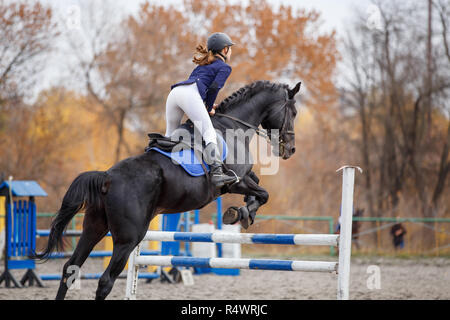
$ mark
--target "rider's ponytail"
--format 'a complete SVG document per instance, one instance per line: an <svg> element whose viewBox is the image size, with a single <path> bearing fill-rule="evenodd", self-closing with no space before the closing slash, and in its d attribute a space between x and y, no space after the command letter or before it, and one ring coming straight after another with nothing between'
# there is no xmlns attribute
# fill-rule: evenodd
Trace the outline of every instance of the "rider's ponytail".
<svg viewBox="0 0 450 320"><path fill-rule="evenodd" d="M214 60L215 62L216 58L211 50L209 52L207 49L204 45L200 44L196 47L196 51L195 53L192 61L197 64L200 65L204 65L211 64Z"/></svg>

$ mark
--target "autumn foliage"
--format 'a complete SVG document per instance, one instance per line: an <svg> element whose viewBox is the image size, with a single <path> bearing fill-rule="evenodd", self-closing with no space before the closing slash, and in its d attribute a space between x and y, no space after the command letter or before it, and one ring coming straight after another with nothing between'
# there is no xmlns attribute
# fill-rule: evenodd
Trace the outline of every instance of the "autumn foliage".
<svg viewBox="0 0 450 320"><path fill-rule="evenodd" d="M427 97L434 92L410 90L410 85L420 71L408 67L414 60L391 66L385 64L387 56L380 52L370 60L369 47L375 52L395 47L395 43L370 38L371 34L360 25L350 34L349 39L373 39L370 43L345 42L343 51L335 31L322 32L322 18L319 12L285 6L275 7L268 1L251 0L247 2L202 0L184 0L182 6L162 5L149 1L143 3L135 14L126 15L117 23L103 14L101 2L95 7L81 8L81 27L74 31L68 30L52 8L39 3L0 1L0 174L18 179L37 180L51 196L38 204L41 211L56 211L70 182L81 172L88 170L105 170L121 159L143 152L147 142L147 133L152 131L165 132L165 100L173 83L186 79L194 67L192 58L196 44L205 44L208 34L218 31L226 32L236 43L230 63L233 71L224 89L219 92L218 102L239 88L255 80L268 80L293 84L302 80L302 88L298 100L299 114L296 124L296 154L288 161L282 161L278 175L261 177L261 183L269 192L271 200L260 210L260 214L339 217L341 177L334 172L343 164L366 165L371 181L357 177L357 205L367 208L368 215L389 216L399 215L412 216L431 215L448 216L448 191L447 174L439 186L439 197L434 200L431 189L437 183L435 178L425 179L422 195L418 173L422 162L430 173L448 170L448 115L443 114L441 101L448 101L447 87L441 88L431 113L414 104L420 94ZM46 59L65 43L74 58L63 67L71 71L71 80L41 89L40 80L50 68ZM381 73L382 77L366 88L361 81L336 84L338 65L342 60L349 61L355 77ZM401 128L405 137L421 132L421 144L401 145L397 140ZM401 186L390 180L395 163L405 163ZM237 205L243 201L241 196L227 196L224 205ZM414 160L405 154L407 147L417 147ZM417 205L417 196L427 198L426 210ZM406 58L403 51L391 56L398 63ZM408 77L403 78L398 69L401 65ZM424 120L428 113L431 120L429 128ZM449 63L443 58L438 61L448 68ZM406 41L401 44L408 49L413 45ZM421 124L420 128L412 126L414 120ZM114 8L115 2L108 2L109 9ZM415 108L423 113L414 115ZM398 213L406 208L411 211Z"/></svg>

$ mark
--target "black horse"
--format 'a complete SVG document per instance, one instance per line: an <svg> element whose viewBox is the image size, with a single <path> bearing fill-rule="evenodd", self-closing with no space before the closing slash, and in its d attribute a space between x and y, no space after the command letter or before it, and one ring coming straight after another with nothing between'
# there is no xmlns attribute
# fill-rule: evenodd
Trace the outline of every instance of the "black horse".
<svg viewBox="0 0 450 320"><path fill-rule="evenodd" d="M84 209L83 231L73 254L63 268L62 277L56 299L64 299L68 288L67 280L72 275L66 271L72 265L80 267L98 242L110 231L113 242L113 250L110 262L100 279L96 293L96 299L105 299L110 292L116 279L125 267L129 255L144 237L150 222L157 214L182 212L202 208L221 194L232 193L245 195L246 206L238 209L230 208L224 215L224 223L233 223L239 220L246 226L248 217L253 222L257 209L268 201L268 192L258 185L259 181L250 162L239 164L236 160L239 154L231 152L225 162L228 168L234 171L239 178L239 182L232 185L224 186L219 192L215 192L206 175L201 177L189 176L182 168L160 153L150 151L140 155L124 159L106 171L91 171L80 174L71 184L63 199L61 207L53 220L47 246L43 252L34 256L38 259L47 259L52 251L61 245L64 230L76 213ZM279 147L273 149L274 154L287 160L295 151L294 119L297 114L294 97L300 88L300 82L291 90L286 84L277 84L267 81L257 81L238 90L222 101L217 110L217 115L212 118L214 127L224 135L232 129L247 130L253 128L253 133L264 134L257 126L262 126L272 138L272 144ZM249 139L238 134L236 144L231 148L243 150L249 156ZM279 135L271 134L275 131L279 131Z"/></svg>

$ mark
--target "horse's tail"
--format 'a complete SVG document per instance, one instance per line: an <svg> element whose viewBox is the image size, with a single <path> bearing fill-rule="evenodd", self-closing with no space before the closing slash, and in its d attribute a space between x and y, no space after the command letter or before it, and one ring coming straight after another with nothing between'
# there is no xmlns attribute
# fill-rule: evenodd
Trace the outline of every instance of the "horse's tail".
<svg viewBox="0 0 450 320"><path fill-rule="evenodd" d="M63 241L63 233L68 224L78 211L84 208L88 211L93 211L102 210L104 206L102 195L106 194L109 185L109 181L107 173L102 171L89 171L79 175L72 183L64 196L61 207L52 221L47 246L44 251L38 254L34 253L29 257L37 259L48 259L51 253L55 248L62 249L64 244Z"/></svg>

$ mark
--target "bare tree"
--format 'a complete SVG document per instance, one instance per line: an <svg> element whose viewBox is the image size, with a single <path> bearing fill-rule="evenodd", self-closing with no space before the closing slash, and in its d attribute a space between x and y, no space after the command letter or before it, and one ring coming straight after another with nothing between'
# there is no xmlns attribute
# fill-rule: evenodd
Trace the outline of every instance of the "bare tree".
<svg viewBox="0 0 450 320"><path fill-rule="evenodd" d="M0 0L0 24L1 22L0 34L0 99L7 99L17 94L22 95L26 89L29 89L36 80L36 75L46 66L42 58L49 52L52 47L52 42L59 34L58 29L52 18L52 9L43 6L38 2L31 5L24 2L8 3L4 0Z"/></svg>
<svg viewBox="0 0 450 320"><path fill-rule="evenodd" d="M433 193L432 200L432 208L436 210L439 205L439 199L441 198L446 186L448 174L450 170L450 162L449 158L450 146L450 108L448 100L450 98L448 90L442 93L442 110L447 118L448 124L446 137L444 137L444 142L441 153L438 176ZM450 67L450 44L448 39L449 35L450 15L450 2L448 1L441 0L434 3L438 10L440 25L441 23L441 34L444 51L444 56L448 62L443 67L447 66L447 71Z"/></svg>
<svg viewBox="0 0 450 320"><path fill-rule="evenodd" d="M442 35L438 38L436 34L437 27L432 18L428 0L420 6L396 2L380 1L376 2L381 18L381 28L375 29L368 27L365 16L361 15L346 42L345 51L351 76L347 81L347 86L342 90L345 104L354 108L357 112L360 131L359 144L362 162L366 170L365 178L366 198L370 216L397 215L399 210L406 207L404 203L417 203L418 213L424 216L436 216L439 203L445 190L448 170L449 137L448 124L442 131L441 121L449 121L447 108L450 79L448 72L450 60L443 61L446 53L437 49L443 42L444 48L448 49L446 24L448 20L448 1L442 1L437 4L441 22Z"/></svg>

